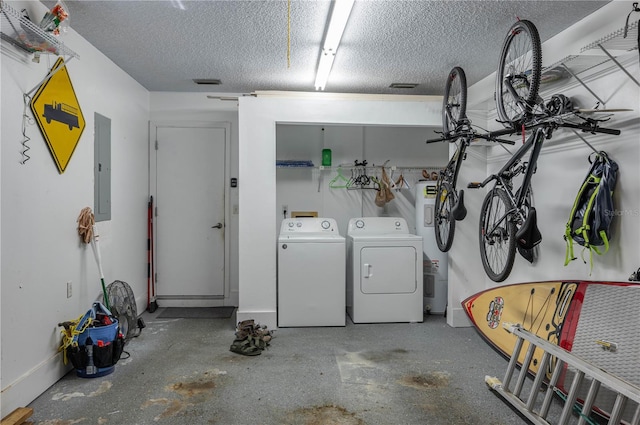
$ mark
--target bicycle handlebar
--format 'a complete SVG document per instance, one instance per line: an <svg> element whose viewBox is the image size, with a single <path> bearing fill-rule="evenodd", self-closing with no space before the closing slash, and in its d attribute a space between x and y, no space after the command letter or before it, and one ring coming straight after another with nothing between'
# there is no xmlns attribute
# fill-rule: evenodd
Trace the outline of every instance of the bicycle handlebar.
<svg viewBox="0 0 640 425"><path fill-rule="evenodd" d="M505 129L487 133L488 134L476 134L475 137L489 141L493 141L496 142L510 145L514 145L515 141L503 139L498 138L498 136L514 134L516 132L512 129Z"/></svg>
<svg viewBox="0 0 640 425"><path fill-rule="evenodd" d="M493 131L486 134L488 135L485 135L489 138L494 138L505 135L511 135L517 132L512 128L505 128L507 129Z"/></svg>
<svg viewBox="0 0 640 425"><path fill-rule="evenodd" d="M449 141L453 141L465 137L473 139L483 139L489 141L497 142L505 144L513 145L516 143L510 140L500 139L496 136L508 135L516 132L512 129L505 129L492 132L485 134L480 134L473 131L464 132L460 133L453 133L446 136L442 136L437 139L430 139L426 140L427 144L438 142Z"/></svg>
<svg viewBox="0 0 640 425"><path fill-rule="evenodd" d="M559 126L568 128L579 129L584 132L597 133L609 134L614 135L620 135L621 131L617 129L598 127L594 125L586 124L582 124L564 123Z"/></svg>
<svg viewBox="0 0 640 425"><path fill-rule="evenodd" d="M463 137L472 138L477 138L512 145L516 142L498 138L499 136L510 135L520 133L517 129L512 127L494 131L483 134L479 134L472 130L466 131L459 133L451 133L445 137L444 135L437 139L430 139L426 140L426 144L446 141L453 141ZM564 122L554 123L558 127L570 128L582 130L583 132L608 134L613 135L620 135L621 131L617 129L599 127L595 121L587 121L580 124L576 124L568 122ZM530 129L546 125L555 125L547 120L530 125L525 125L525 129Z"/></svg>
<svg viewBox="0 0 640 425"><path fill-rule="evenodd" d="M437 139L430 139L426 140L427 145L428 144L437 142L450 141L455 140L462 137L456 134L449 134L448 136L444 136L444 135Z"/></svg>

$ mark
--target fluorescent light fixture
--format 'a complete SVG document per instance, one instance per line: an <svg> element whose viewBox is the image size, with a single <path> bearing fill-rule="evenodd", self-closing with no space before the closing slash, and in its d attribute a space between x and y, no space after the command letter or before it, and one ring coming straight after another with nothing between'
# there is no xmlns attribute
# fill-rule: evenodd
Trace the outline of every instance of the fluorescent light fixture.
<svg viewBox="0 0 640 425"><path fill-rule="evenodd" d="M173 7L181 10L186 10L186 8L183 3L182 0L171 0L171 3Z"/></svg>
<svg viewBox="0 0 640 425"><path fill-rule="evenodd" d="M329 25L325 38L318 67L315 84L316 90L324 90L333 64L338 47L352 9L355 0L334 0Z"/></svg>
<svg viewBox="0 0 640 425"><path fill-rule="evenodd" d="M339 44L355 1L353 0L333 0L333 8L328 29L323 47L326 49L332 49L336 50Z"/></svg>
<svg viewBox="0 0 640 425"><path fill-rule="evenodd" d="M237 101L238 99L238 97L230 96L217 96L207 95L207 98L210 99L218 100L223 101Z"/></svg>
<svg viewBox="0 0 640 425"><path fill-rule="evenodd" d="M315 90L324 90L332 67L335 56L335 53L331 52L327 52L323 49L318 67L315 84Z"/></svg>

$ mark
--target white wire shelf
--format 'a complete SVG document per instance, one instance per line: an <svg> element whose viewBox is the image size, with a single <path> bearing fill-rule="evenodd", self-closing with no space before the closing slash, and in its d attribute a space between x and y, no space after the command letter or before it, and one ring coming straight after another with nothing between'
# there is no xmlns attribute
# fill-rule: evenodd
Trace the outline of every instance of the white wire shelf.
<svg viewBox="0 0 640 425"><path fill-rule="evenodd" d="M625 38L625 27L621 28L583 47L578 55L571 55L564 58L543 69L541 79L540 93L542 97L552 93L564 86L572 80L576 81L589 91L600 104L605 105L605 102L582 81L579 75L587 71L610 61L627 75L638 85L640 84L636 78L628 72L622 64L616 60L617 56L624 55L638 49L637 39L638 35L638 21L634 21L628 25Z"/></svg>
<svg viewBox="0 0 640 425"><path fill-rule="evenodd" d="M624 36L624 27L605 36L594 42L587 45L581 49L581 53L594 49L603 48L612 51L623 51L630 52L638 49L637 39L638 35L638 21L632 21L628 26L626 39Z"/></svg>
<svg viewBox="0 0 640 425"><path fill-rule="evenodd" d="M0 34L1 38L16 47L28 53L42 53L79 58L79 55L59 41L57 37L45 31L29 19L8 4L7 2L0 0Z"/></svg>

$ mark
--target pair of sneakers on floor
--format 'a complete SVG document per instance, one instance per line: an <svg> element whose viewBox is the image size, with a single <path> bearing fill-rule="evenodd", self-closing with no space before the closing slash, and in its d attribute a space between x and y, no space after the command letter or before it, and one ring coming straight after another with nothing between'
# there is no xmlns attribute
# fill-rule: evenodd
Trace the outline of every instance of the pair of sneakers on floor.
<svg viewBox="0 0 640 425"><path fill-rule="evenodd" d="M253 356L261 354L263 350L267 348L272 338L273 331L268 330L266 325L264 326L255 323L253 319L250 319L239 322L236 328L235 339L230 347L230 351L240 354L249 356Z"/></svg>

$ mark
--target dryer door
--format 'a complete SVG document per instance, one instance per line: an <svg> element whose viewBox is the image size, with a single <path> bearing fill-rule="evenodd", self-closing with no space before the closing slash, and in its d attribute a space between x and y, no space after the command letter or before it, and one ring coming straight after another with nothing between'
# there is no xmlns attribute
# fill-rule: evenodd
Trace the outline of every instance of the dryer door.
<svg viewBox="0 0 640 425"><path fill-rule="evenodd" d="M416 265L417 257L417 250L411 246L366 246L361 249L361 260L360 289L363 294L371 294L415 293L417 287Z"/></svg>

